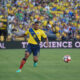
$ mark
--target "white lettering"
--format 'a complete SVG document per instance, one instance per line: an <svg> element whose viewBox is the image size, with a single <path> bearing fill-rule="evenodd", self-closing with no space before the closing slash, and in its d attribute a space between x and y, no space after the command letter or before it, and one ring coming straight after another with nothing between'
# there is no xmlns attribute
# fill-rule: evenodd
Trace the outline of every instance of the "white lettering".
<svg viewBox="0 0 80 80"><path fill-rule="evenodd" d="M67 42L63 42L62 46L63 44L63 48L67 48Z"/></svg>
<svg viewBox="0 0 80 80"><path fill-rule="evenodd" d="M49 48L51 48L51 42L49 42Z"/></svg>
<svg viewBox="0 0 80 80"><path fill-rule="evenodd" d="M68 42L68 48L72 48L72 42Z"/></svg>
<svg viewBox="0 0 80 80"><path fill-rule="evenodd" d="M75 45L76 48L80 48L80 42L76 42Z"/></svg>
<svg viewBox="0 0 80 80"><path fill-rule="evenodd" d="M52 48L56 48L56 42L52 42Z"/></svg>
<svg viewBox="0 0 80 80"><path fill-rule="evenodd" d="M57 48L61 48L62 46L62 42L57 42Z"/></svg>
<svg viewBox="0 0 80 80"><path fill-rule="evenodd" d="M26 46L27 42L22 42L22 48L26 48Z"/></svg>

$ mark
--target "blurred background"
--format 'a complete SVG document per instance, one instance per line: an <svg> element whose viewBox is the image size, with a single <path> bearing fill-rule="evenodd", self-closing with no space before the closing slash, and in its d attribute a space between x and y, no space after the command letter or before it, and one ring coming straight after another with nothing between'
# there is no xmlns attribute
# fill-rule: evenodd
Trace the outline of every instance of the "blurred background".
<svg viewBox="0 0 80 80"><path fill-rule="evenodd" d="M34 22L36 21L40 21L39 28L44 30L47 35L50 41L51 40L80 40L80 0L0 0L0 41L25 41L26 39L25 37L21 38L17 38L15 39L14 35L16 34L21 35L19 34L24 34L27 29L33 26Z"/></svg>

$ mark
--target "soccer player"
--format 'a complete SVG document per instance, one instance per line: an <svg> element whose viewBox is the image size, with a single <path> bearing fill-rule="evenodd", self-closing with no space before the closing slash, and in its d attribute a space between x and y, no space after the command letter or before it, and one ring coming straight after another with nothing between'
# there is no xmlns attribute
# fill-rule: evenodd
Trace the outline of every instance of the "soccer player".
<svg viewBox="0 0 80 80"><path fill-rule="evenodd" d="M33 66L36 67L38 63L37 64L38 60L38 54L40 50L40 45L39 44L41 40L41 36L42 37L45 39L47 47L48 45L48 40L47 36L44 32L43 30L39 29L39 23L40 22L36 21L33 26L33 28L29 28L25 33L25 34L21 36L21 37L29 35L28 44L27 48L26 49L24 58L22 59L19 69L15 72L21 72L22 67L23 67L31 53L33 53L33 58L34 62Z"/></svg>

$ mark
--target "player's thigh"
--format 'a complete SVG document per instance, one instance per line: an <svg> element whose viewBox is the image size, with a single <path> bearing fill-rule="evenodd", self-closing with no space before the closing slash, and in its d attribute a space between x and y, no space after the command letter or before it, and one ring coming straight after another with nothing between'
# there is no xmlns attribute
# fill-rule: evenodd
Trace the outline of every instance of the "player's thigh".
<svg viewBox="0 0 80 80"><path fill-rule="evenodd" d="M38 61L38 56L40 49L40 47L39 46L35 46L34 44L33 48L32 52L33 50L33 59L34 61Z"/></svg>
<svg viewBox="0 0 80 80"><path fill-rule="evenodd" d="M31 45L29 43L26 47L25 54L26 57L30 55L32 52Z"/></svg>
<svg viewBox="0 0 80 80"><path fill-rule="evenodd" d="M33 50L33 54L34 58L36 55L37 57L40 51L40 46L34 46Z"/></svg>

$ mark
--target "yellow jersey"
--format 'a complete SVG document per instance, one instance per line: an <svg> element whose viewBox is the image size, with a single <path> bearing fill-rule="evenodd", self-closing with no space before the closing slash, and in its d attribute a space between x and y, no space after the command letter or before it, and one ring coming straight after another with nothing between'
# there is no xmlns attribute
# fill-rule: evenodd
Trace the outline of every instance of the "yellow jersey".
<svg viewBox="0 0 80 80"><path fill-rule="evenodd" d="M33 30L37 36L40 41L41 41L41 37L46 38L47 38L47 36L43 30L39 29L37 30L33 29ZM35 36L33 37L29 31L29 28L25 33L25 35L28 35L29 33L28 43L37 45L38 44L34 38L35 38Z"/></svg>

